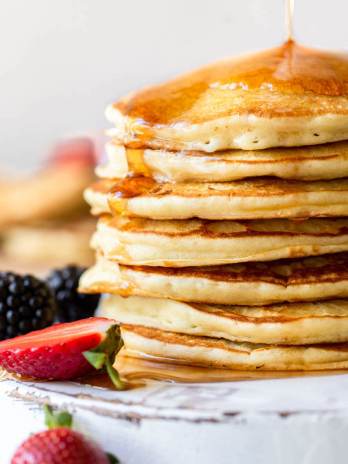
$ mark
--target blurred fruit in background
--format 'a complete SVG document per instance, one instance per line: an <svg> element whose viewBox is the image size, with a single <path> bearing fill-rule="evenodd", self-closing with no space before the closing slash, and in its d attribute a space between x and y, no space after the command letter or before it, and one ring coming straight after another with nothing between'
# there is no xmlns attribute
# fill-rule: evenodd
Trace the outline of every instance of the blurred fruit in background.
<svg viewBox="0 0 348 464"><path fill-rule="evenodd" d="M56 145L40 170L29 176L16 176L0 178L0 270L10 269L25 272L45 272L46 269L72 262L83 265L89 265L92 261L92 255L89 245L89 240L94 227L94 221L89 217L88 208L83 199L83 190L94 180L94 170L97 159L97 152L94 141L87 137L65 139Z"/></svg>

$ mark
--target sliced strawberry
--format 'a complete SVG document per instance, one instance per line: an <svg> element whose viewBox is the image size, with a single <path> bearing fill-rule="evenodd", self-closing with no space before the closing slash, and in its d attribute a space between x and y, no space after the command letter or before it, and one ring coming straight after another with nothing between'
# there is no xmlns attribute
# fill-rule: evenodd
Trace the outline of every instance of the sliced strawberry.
<svg viewBox="0 0 348 464"><path fill-rule="evenodd" d="M51 164L55 164L78 163L94 167L97 161L97 157L94 143L91 138L85 137L81 137L79 138L73 138L64 140L58 143L54 149L50 159Z"/></svg>
<svg viewBox="0 0 348 464"><path fill-rule="evenodd" d="M115 370L112 366L116 355L122 346L119 329L113 320L102 318L93 317L70 323L57 324L45 329L0 342L0 366L10 372L33 378L51 380L65 380L74 379L88 374L95 368L100 369L105 367L116 387L122 390L123 384Z"/></svg>

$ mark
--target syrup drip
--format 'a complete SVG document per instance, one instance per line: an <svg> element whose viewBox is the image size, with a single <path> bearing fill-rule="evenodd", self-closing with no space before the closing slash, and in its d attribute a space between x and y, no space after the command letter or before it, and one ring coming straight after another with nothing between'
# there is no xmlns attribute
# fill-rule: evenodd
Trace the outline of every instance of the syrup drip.
<svg viewBox="0 0 348 464"><path fill-rule="evenodd" d="M132 198L140 195L144 195L153 190L156 186L156 182L151 178L140 175L132 175L124 179L119 180L111 190L111 193L118 198Z"/></svg>
<svg viewBox="0 0 348 464"><path fill-rule="evenodd" d="M153 173L151 169L146 165L144 154L144 150L140 149L127 149L126 152L127 160L128 164L129 174L133 176L137 176L152 177Z"/></svg>
<svg viewBox="0 0 348 464"><path fill-rule="evenodd" d="M112 197L110 200L110 204L112 208L113 212L119 215L123 215L127 214L127 199L133 198L139 196L149 194L149 193L154 194L156 193L156 186L158 185L158 189L161 189L161 186L157 184L151 177L146 177L142 175L131 175L123 179L118 181L115 185L111 190Z"/></svg>

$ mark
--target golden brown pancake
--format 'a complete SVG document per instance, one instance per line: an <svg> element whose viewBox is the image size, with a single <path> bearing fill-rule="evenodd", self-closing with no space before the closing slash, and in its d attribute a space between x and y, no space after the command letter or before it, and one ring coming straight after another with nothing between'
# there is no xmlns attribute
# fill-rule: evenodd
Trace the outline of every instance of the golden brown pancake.
<svg viewBox="0 0 348 464"><path fill-rule="evenodd" d="M161 220L198 218L215 220L234 219L306 218L311 217L346 216L348 212L348 178L325 181L315 181L309 182L278 179L270 177L220 183L158 183L151 178L143 177L131 177L115 181L113 185L109 179L100 181L86 190L85 197L92 207L92 212L122 214ZM99 209L102 196L106 210Z"/></svg>
<svg viewBox="0 0 348 464"><path fill-rule="evenodd" d="M95 227L95 223L92 219L82 219L60 223L31 224L8 228L1 235L1 259L11 263L11 270L14 264L30 267L30 265L36 266L45 265L52 267L61 266L71 263L82 265L91 265L93 261L93 254L90 248L89 243L92 234Z"/></svg>
<svg viewBox="0 0 348 464"><path fill-rule="evenodd" d="M83 192L87 185L93 181L94 177L92 166L73 163L67 163L55 164L44 169L33 177L3 180L0 184L0 228L35 222L69 219L73 217L80 216L87 210L82 198Z"/></svg>
<svg viewBox="0 0 348 464"><path fill-rule="evenodd" d="M102 317L108 317L122 324L141 326L183 334L243 342L284 345L295 345L348 342L348 300L331 300L323 302L309 303L289 303L259 307L228 305L229 306L187 303L157 298L135 297L124 298L114 295L106 297L102 302L98 314Z"/></svg>
<svg viewBox="0 0 348 464"><path fill-rule="evenodd" d="M281 46L257 53L223 60L178 77L171 81L132 93L109 107L106 115L115 126L113 135L128 146L173 149L199 150L209 152L225 149L237 148L255 150L279 146L297 146L318 144L348 139L348 55L306 48L290 41Z"/></svg>
<svg viewBox="0 0 348 464"><path fill-rule="evenodd" d="M278 220L240 221L210 221L196 220L174 221L158 221L135 218L117 217L113 218L106 216L98 221L97 230L92 240L92 246L109 259L116 260L122 264L173 267L202 266L220 264L226 264L251 261L267 261L284 258L309 256L348 251L348 219L310 219L303 221Z"/></svg>
<svg viewBox="0 0 348 464"><path fill-rule="evenodd" d="M333 298L348 298L348 252L324 256L267 262L253 262L229 265L173 268L142 266L130 266L120 265L113 261L100 257L95 265L84 273L80 282L81 292L118 294L127 297L131 295L160 298L167 298L181 301L229 305L263 305L282 302L311 301Z"/></svg>
<svg viewBox="0 0 348 464"><path fill-rule="evenodd" d="M242 370L295 370L304 371L313 370L346 369L348 365L348 343L310 345L298 346L281 346L232 342L221 339L186 335L133 325L123 325L121 331L125 346L124 354L128 356L144 358L181 364L215 367Z"/></svg>
<svg viewBox="0 0 348 464"><path fill-rule="evenodd" d="M142 175L153 178L159 182L224 182L253 177L272 176L288 179L309 180L318 180L348 177L348 145L347 141L305 147L265 149L261 151L227 150L209 154L197 151L176 151L126 148L113 140L106 145L107 161L98 167L96 171L99 177L112 179L123 178L130 175L135 176Z"/></svg>

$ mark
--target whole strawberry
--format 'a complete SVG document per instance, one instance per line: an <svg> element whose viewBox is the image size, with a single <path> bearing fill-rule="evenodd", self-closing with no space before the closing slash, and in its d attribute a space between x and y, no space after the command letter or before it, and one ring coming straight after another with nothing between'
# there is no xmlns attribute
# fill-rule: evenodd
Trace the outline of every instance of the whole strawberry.
<svg viewBox="0 0 348 464"><path fill-rule="evenodd" d="M120 462L115 457L108 455L97 445L78 432L71 430L72 420L70 414L63 412L55 416L50 408L46 406L46 423L50 429L33 435L29 438L20 446L11 460L11 464L107 464Z"/></svg>
<svg viewBox="0 0 348 464"><path fill-rule="evenodd" d="M57 428L38 433L32 436L23 443L17 451L12 460L12 464L106 464L110 464L104 452L93 443L86 440L86 438L81 434L66 428Z"/></svg>

